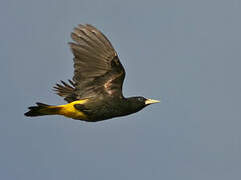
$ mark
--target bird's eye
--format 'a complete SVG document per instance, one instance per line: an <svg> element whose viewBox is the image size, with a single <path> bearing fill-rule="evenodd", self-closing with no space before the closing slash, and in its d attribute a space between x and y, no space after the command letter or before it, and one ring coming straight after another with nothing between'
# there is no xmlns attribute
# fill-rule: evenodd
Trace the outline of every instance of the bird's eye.
<svg viewBox="0 0 241 180"><path fill-rule="evenodd" d="M138 101L143 101L143 99L144 98L140 97L139 96Z"/></svg>

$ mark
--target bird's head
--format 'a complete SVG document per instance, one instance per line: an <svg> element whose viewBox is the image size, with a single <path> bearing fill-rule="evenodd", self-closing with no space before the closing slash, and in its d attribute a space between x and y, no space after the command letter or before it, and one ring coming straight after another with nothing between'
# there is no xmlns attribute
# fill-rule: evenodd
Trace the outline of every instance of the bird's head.
<svg viewBox="0 0 241 180"><path fill-rule="evenodd" d="M131 109L132 109L137 112L138 111L151 104L160 102L161 101L150 99L148 99L141 96L137 96L139 97L131 97L127 99L129 102Z"/></svg>

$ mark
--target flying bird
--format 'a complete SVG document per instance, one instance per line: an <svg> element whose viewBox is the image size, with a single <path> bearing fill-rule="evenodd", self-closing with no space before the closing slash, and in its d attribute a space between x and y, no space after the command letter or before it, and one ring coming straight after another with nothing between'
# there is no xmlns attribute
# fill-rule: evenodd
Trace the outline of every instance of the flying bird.
<svg viewBox="0 0 241 180"><path fill-rule="evenodd" d="M149 105L160 101L145 98L140 96L126 98L123 96L122 89L123 83L125 76L125 70L122 65L115 50L110 42L105 35L92 25L87 24L85 25L77 25L71 34L71 37L74 42L69 43L71 49L74 56L73 60L74 62L74 75L72 79L67 82L61 81L61 83L57 83L54 89L58 95L64 98L68 103L63 105L49 105L37 102L35 106L29 107L29 111L24 114L31 117L35 116L54 115L62 115L69 118L91 122L95 122L117 117L131 114L139 111Z"/></svg>

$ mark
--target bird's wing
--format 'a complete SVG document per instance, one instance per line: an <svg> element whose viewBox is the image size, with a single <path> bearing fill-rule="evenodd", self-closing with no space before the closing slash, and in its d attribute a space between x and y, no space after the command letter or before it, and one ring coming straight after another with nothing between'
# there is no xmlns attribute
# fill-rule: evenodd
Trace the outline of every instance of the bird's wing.
<svg viewBox="0 0 241 180"><path fill-rule="evenodd" d="M99 30L94 27L90 25L80 25L74 29L74 31L70 34L74 42L69 43L74 57L74 72L73 81L69 80L70 84L68 84L62 81L62 84L57 84L54 88L58 95L65 97L65 100L69 102L84 98L93 97L97 96L102 94L112 96L122 96L122 87L125 76L125 71L118 57L116 52L108 39Z"/></svg>

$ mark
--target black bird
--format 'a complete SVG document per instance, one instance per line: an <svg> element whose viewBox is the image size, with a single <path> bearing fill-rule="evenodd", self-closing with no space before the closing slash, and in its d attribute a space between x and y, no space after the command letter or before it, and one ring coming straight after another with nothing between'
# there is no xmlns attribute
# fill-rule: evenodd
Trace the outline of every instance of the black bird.
<svg viewBox="0 0 241 180"><path fill-rule="evenodd" d="M131 114L139 111L150 104L160 102L156 100L148 99L141 97L133 97L125 98L122 93L122 87L125 76L125 71L119 59L117 54L109 40L97 29L93 26L88 24L86 25L78 25L71 34L71 36L74 42L69 43L71 49L74 56L74 75L72 80L67 83L63 81L55 86L54 89L58 95L63 97L69 104L54 106L41 103L35 103L38 105L29 107L29 111L24 114L27 116L59 115L63 115L70 118L85 121L94 122L125 115Z"/></svg>

